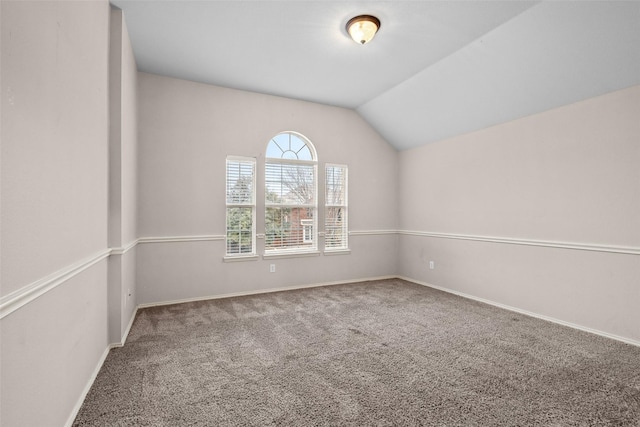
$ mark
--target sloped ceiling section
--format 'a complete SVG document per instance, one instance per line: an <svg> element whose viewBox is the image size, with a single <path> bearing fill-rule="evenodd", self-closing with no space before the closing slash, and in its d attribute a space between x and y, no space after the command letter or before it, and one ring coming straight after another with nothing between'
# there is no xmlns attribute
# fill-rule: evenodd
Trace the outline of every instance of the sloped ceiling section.
<svg viewBox="0 0 640 427"><path fill-rule="evenodd" d="M242 1L110 0L113 5L123 10L139 70L183 79L355 109L397 149L402 150L479 129L640 83L640 2L587 1L539 2L513 1L418 1ZM373 42L361 47L348 38L344 23L357 14L372 14L381 19L382 27Z"/></svg>
<svg viewBox="0 0 640 427"><path fill-rule="evenodd" d="M382 135L399 150L407 149L537 113L620 89L640 84L640 2L545 2L528 10L452 54L357 108L358 112Z"/></svg>

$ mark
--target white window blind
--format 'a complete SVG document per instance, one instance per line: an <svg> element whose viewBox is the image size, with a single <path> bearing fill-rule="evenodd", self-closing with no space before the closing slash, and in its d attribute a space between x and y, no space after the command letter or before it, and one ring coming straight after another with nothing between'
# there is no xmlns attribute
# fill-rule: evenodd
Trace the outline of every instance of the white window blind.
<svg viewBox="0 0 640 427"><path fill-rule="evenodd" d="M317 167L315 157L315 150L309 141L300 135L289 132L278 134L271 140L267 147L267 159L265 163L265 252L290 251L305 251L317 249L317 194Z"/></svg>
<svg viewBox="0 0 640 427"><path fill-rule="evenodd" d="M227 256L242 255L252 255L256 253L255 244L255 179L256 161L252 158L228 157L226 163L226 252Z"/></svg>
<svg viewBox="0 0 640 427"><path fill-rule="evenodd" d="M348 249L347 187L347 166L327 164L325 170L325 249L329 250Z"/></svg>

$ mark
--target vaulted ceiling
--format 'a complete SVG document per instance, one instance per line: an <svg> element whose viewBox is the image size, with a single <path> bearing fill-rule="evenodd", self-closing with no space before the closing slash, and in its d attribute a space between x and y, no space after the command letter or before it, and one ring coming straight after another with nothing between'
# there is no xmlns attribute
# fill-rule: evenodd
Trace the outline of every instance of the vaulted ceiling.
<svg viewBox="0 0 640 427"><path fill-rule="evenodd" d="M640 83L640 1L417 1L192 1L110 0L113 5L123 9L139 71L147 72L227 87L352 108L368 121L389 143L402 150L515 119ZM368 13L381 19L381 29L373 41L363 46L351 41L344 28L351 16Z"/></svg>

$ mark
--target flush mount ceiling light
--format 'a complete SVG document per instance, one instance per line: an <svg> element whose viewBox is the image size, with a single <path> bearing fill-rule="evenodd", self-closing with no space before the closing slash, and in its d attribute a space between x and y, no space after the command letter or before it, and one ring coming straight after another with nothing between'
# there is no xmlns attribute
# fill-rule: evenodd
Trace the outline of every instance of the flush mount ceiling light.
<svg viewBox="0 0 640 427"><path fill-rule="evenodd" d="M378 18L370 15L360 15L349 20L346 25L346 30L355 42L363 45L371 41L380 27L380 22Z"/></svg>

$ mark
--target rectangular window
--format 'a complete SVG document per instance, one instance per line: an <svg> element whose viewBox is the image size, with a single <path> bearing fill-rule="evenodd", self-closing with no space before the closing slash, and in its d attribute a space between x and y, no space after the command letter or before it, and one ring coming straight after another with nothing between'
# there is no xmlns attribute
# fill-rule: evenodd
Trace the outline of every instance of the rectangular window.
<svg viewBox="0 0 640 427"><path fill-rule="evenodd" d="M316 166L309 161L281 160L268 160L265 165L265 252L274 253L285 250L294 252L318 249L315 230L316 218Z"/></svg>
<svg viewBox="0 0 640 427"><path fill-rule="evenodd" d="M252 255L256 254L255 243L255 214L256 208L255 199L255 179L256 161L252 158L228 157L226 163L226 255L231 256Z"/></svg>
<svg viewBox="0 0 640 427"><path fill-rule="evenodd" d="M326 164L325 169L325 176L326 182L325 189L326 193L325 200L325 250L331 250L348 249L347 194L347 166L343 165Z"/></svg>
<svg viewBox="0 0 640 427"><path fill-rule="evenodd" d="M303 227L303 242L306 243L312 243L313 241L313 220L311 219L303 219L301 220L301 224Z"/></svg>

